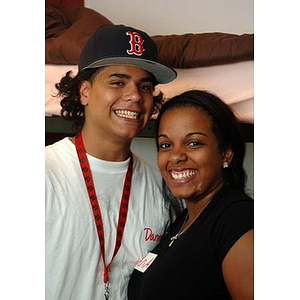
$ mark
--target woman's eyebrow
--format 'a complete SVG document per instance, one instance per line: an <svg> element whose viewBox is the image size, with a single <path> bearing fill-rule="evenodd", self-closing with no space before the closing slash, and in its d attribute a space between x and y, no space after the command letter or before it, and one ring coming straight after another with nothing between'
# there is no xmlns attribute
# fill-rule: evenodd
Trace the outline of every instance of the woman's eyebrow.
<svg viewBox="0 0 300 300"><path fill-rule="evenodd" d="M162 137L168 138L166 137L169 137L165 134L162 134L158 135L157 139L158 137L158 139Z"/></svg>
<svg viewBox="0 0 300 300"><path fill-rule="evenodd" d="M201 132L192 132L187 134L186 133L186 137L189 137L193 135L202 135L208 137L205 133ZM167 138L169 136L166 134L161 134L156 138L160 139L159 138L163 137Z"/></svg>
<svg viewBox="0 0 300 300"><path fill-rule="evenodd" d="M201 132L192 132L190 133L189 133L185 136L189 137L187 136L198 135L203 135L207 137L208 137L205 133Z"/></svg>

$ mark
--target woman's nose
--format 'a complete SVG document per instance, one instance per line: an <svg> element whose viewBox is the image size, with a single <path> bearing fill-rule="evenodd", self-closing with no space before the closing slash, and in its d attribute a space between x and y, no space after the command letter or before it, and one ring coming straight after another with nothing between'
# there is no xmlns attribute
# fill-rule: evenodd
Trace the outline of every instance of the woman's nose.
<svg viewBox="0 0 300 300"><path fill-rule="evenodd" d="M183 150L182 148L173 148L171 152L170 153L169 161L170 161L174 163L178 163L182 161L185 161L187 159L187 155L186 154Z"/></svg>

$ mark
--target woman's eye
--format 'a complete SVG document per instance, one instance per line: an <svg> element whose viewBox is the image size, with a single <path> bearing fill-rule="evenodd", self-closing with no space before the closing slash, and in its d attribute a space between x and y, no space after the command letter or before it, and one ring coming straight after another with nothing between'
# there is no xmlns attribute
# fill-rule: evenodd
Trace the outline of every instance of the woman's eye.
<svg viewBox="0 0 300 300"><path fill-rule="evenodd" d="M170 144L168 143L162 143L160 144L159 145L159 149L166 149L170 148Z"/></svg>
<svg viewBox="0 0 300 300"><path fill-rule="evenodd" d="M194 147L202 146L204 144L202 142L198 141L190 141L188 144L189 146Z"/></svg>

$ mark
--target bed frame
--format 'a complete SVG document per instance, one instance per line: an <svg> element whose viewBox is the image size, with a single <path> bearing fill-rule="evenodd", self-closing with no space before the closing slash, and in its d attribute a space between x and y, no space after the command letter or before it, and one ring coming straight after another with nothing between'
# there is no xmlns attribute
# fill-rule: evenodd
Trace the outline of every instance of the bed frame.
<svg viewBox="0 0 300 300"><path fill-rule="evenodd" d="M46 133L45 136L46 140L45 141L46 145L51 144L67 136L74 136L74 131L73 133L71 122L67 121L60 117L56 116L46 117L45 124ZM240 123L244 134L245 142L254 143L254 124ZM155 119L151 119L145 129L140 133L138 137L147 138L155 138Z"/></svg>

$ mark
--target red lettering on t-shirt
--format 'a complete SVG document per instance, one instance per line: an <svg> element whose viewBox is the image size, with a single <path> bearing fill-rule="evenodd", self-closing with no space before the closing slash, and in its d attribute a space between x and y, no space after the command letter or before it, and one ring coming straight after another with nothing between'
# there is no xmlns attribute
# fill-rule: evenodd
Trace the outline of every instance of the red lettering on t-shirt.
<svg viewBox="0 0 300 300"><path fill-rule="evenodd" d="M160 241L162 236L163 235L153 233L152 229L148 227L146 227L144 228L145 234L145 240L148 241Z"/></svg>

